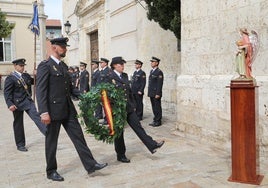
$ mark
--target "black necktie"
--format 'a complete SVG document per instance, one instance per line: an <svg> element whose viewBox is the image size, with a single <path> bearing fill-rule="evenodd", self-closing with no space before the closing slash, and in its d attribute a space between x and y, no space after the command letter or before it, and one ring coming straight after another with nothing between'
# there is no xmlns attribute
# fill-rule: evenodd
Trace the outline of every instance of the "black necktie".
<svg viewBox="0 0 268 188"><path fill-rule="evenodd" d="M61 61L60 60L59 65L60 70L63 74L63 62Z"/></svg>

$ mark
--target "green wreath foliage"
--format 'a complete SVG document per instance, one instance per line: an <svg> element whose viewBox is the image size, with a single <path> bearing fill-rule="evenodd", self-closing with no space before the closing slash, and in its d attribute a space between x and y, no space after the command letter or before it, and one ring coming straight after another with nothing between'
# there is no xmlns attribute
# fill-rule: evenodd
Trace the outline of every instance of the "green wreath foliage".
<svg viewBox="0 0 268 188"><path fill-rule="evenodd" d="M125 92L120 88L116 88L114 84L106 83L101 83L96 86L91 88L90 91L82 95L80 99L79 106L81 111L79 115L81 118L81 124L85 126L87 133L93 134L96 140L100 140L107 143L113 143L115 138L119 137L122 133L123 129L127 122L126 103L125 96L124 98ZM97 106L102 104L101 93L102 90L106 90L107 94L112 110L113 121L113 125L115 133L114 135L110 135L108 125L104 125L100 124L98 119L94 116L95 109L96 111Z"/></svg>

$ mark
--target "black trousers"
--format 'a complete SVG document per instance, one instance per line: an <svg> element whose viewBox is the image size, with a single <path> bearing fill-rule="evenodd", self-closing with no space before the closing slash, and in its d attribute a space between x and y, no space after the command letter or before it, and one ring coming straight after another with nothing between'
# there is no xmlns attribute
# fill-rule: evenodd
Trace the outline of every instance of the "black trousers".
<svg viewBox="0 0 268 188"><path fill-rule="evenodd" d="M96 108L95 113L95 117L99 119L102 119L103 117L102 106L100 105L99 104Z"/></svg>
<svg viewBox="0 0 268 188"><path fill-rule="evenodd" d="M135 94L133 94L136 107L136 113L139 119L141 120L143 117L143 95Z"/></svg>
<svg viewBox="0 0 268 188"><path fill-rule="evenodd" d="M69 119L65 120L57 121L52 121L48 126L48 131L46 136L45 147L47 166L46 170L47 174L48 175L57 170L57 165L56 154L58 139L59 134L61 125L63 125L63 126L74 145L77 151L81 161L84 167L87 171L91 171L94 167L95 164L97 163L88 147L84 137L83 132L79 123L77 119L73 116L69 116Z"/></svg>
<svg viewBox="0 0 268 188"><path fill-rule="evenodd" d="M156 147L157 143L156 141L152 139L152 137L147 134L140 123L140 122L135 112L130 112L132 113L128 113L127 117L127 121L130 126L134 131L136 134L148 149L152 154L153 151ZM117 155L120 156L125 155L126 149L124 139L124 134L122 133L120 137L116 139L115 140L114 144Z"/></svg>
<svg viewBox="0 0 268 188"><path fill-rule="evenodd" d="M42 134L45 135L47 130L47 129L46 125L41 122L41 120L40 116L37 111L34 103L32 102L31 101L29 108L29 109L23 111L23 110L18 110L13 111L13 118L14 116L13 126L15 141L17 147L24 146L25 146L26 142L24 128L24 111L25 111L34 122L37 126Z"/></svg>
<svg viewBox="0 0 268 188"><path fill-rule="evenodd" d="M161 99L161 97L157 99L154 97L150 97L151 104L154 116L153 120L154 122L161 123L162 115Z"/></svg>

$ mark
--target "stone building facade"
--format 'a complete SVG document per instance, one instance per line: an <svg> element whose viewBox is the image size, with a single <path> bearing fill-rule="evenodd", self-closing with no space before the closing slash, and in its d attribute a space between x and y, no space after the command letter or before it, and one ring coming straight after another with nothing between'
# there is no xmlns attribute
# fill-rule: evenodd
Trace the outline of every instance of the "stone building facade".
<svg viewBox="0 0 268 188"><path fill-rule="evenodd" d="M267 95L268 91L268 71L267 67L268 49L268 31L267 27L268 23L268 0L250 1L252 0L236 1L224 0L218 1L182 0L181 6L182 14L182 30L181 71L177 79L177 113L178 123L177 128L187 136L217 145L223 149L230 148L230 89L226 88L230 84L230 80L238 76L235 70L234 60L236 48L235 41L240 38L238 31L242 27L255 30L259 34L260 42L260 47L259 52L252 66L253 74L256 79L259 93L259 106L257 106L259 113L259 125L258 129L261 153L261 156L266 156L268 149L268 124L267 109L268 99ZM247 113L244 117L247 118Z"/></svg>
<svg viewBox="0 0 268 188"><path fill-rule="evenodd" d="M33 0L14 0L10 1L4 0L0 0L0 7L2 12L6 13L6 17L8 22L15 23L15 27L12 32L11 36L7 39L1 39L9 42L9 46L7 49L9 54L10 54L9 58L0 61L0 75L8 75L14 68L12 63L12 60L19 58L25 58L27 66L25 68L27 72L32 73L34 68L34 35L28 27L31 22L33 14ZM45 23L46 17L44 13L44 5L42 0L38 1L40 33L39 38L37 35L37 46L36 61L39 62L45 58L45 48L46 44L45 35Z"/></svg>
<svg viewBox="0 0 268 188"><path fill-rule="evenodd" d="M230 120L230 89L225 86L230 86L230 81L238 76L235 70L235 65L234 61L236 48L235 41L240 38L238 30L242 27L255 30L259 34L260 42L260 48L257 56L252 66L253 74L257 81L259 101L257 108L259 112L259 125L257 129L260 143L261 156L266 157L268 149L268 99L267 95L268 91L268 69L266 65L268 46L267 38L268 32L267 26L268 22L268 0L250 1L252 0L236 1L225 0L219 1L181 0L181 7L182 32L181 41L181 54L176 49L176 39L172 32L161 29L157 23L148 21L145 10L136 1L128 0L117 1L113 0L80 0L76 3L64 0L62 6L71 8L75 3L75 8L69 11L64 11L64 20L72 20L74 37L69 37L74 45L70 47L69 55L66 60L77 63L81 60L89 63L92 58L106 57L110 59L114 56L120 55L127 59L126 70L130 75L134 69L133 62L137 58L145 62L143 68L148 75L150 69L149 60L152 54L162 59L160 66L165 75L163 100L164 114L168 112L178 123L173 126L184 135L216 146L224 150L230 150L231 125ZM96 36L97 31L97 52L94 50L94 43L90 40ZM150 109L150 104L146 98L146 106Z"/></svg>
<svg viewBox="0 0 268 188"><path fill-rule="evenodd" d="M175 36L172 32L161 29L157 23L149 21L146 15L146 11L136 0L80 0L76 2L68 0L63 0L64 13L63 14L64 24L68 20L71 24L71 31L69 35L70 45L68 53L65 61L70 65L76 65L81 61L90 64L91 59L96 59L103 57L110 59L115 56L123 56L127 63L124 70L131 76L135 70L134 65L134 61L138 59L144 62L143 69L148 75L151 69L149 60L154 56L161 58L160 67L164 73L163 114L165 122L165 111L174 116L168 118L176 119L177 100L176 79L180 70L180 53L177 49L177 41ZM144 97L147 108L151 108L148 97ZM90 65L87 69L90 71ZM145 6L144 2L141 3Z"/></svg>

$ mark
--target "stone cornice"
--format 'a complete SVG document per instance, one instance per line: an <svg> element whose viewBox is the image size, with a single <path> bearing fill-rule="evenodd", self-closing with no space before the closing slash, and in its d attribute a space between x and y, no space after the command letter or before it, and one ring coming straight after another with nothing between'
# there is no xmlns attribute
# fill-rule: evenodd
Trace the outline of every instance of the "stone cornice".
<svg viewBox="0 0 268 188"><path fill-rule="evenodd" d="M103 4L104 4L105 0L93 0L95 1L88 6L85 5L87 5L85 1L83 0L79 0L76 5L75 10L76 11L74 11L77 16L80 17L88 13L89 12L90 12L94 9L98 8L99 7Z"/></svg>
<svg viewBox="0 0 268 188"><path fill-rule="evenodd" d="M26 13L12 12L5 12L6 15L12 17L30 17L30 18L34 15L31 13ZM45 19L48 17L46 15L40 14L38 15L40 20L40 18Z"/></svg>
<svg viewBox="0 0 268 188"><path fill-rule="evenodd" d="M124 6L112 12L111 11L111 16L113 16L131 7L136 5L138 3L135 1L130 2L129 4L127 4Z"/></svg>

